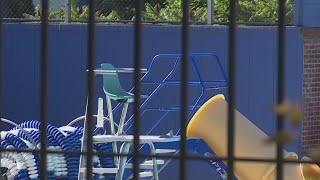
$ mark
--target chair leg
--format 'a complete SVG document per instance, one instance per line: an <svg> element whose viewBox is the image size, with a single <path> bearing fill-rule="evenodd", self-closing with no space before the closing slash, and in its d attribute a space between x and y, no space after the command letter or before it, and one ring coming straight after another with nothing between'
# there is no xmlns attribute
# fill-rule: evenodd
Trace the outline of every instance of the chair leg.
<svg viewBox="0 0 320 180"><path fill-rule="evenodd" d="M115 135L114 121L113 116L112 107L111 100L107 95L106 97L107 101L107 105L109 118L111 133L111 135ZM117 153L117 144L118 143L114 142L112 144L113 153ZM116 165L117 167L118 165L118 157L116 156L114 156L114 161Z"/></svg>
<svg viewBox="0 0 320 180"><path fill-rule="evenodd" d="M120 120L118 129L117 134L117 135L121 135L123 134L123 130L126 116L128 108L128 104L130 103L126 102L125 102L123 106L123 107Z"/></svg>
<svg viewBox="0 0 320 180"><path fill-rule="evenodd" d="M154 180L159 180L158 167L157 161L156 157L152 157L153 169L153 174ZM156 155L156 150L153 143L149 143L149 145L151 152L152 155Z"/></svg>
<svg viewBox="0 0 320 180"><path fill-rule="evenodd" d="M115 179L118 180L122 180L126 165L127 165L127 158L129 157L125 156L121 156L123 157L120 157L119 163L118 172ZM128 142L124 142L121 147L120 149L120 153L123 154L128 154L129 152L130 146L132 145Z"/></svg>
<svg viewBox="0 0 320 180"><path fill-rule="evenodd" d="M79 163L78 180L81 180L86 179L86 174L81 171L81 169L86 167L86 160L85 156L81 154L80 157ZM87 151L87 126L86 126L88 119L86 118L84 119L84 123L83 136L81 142L81 152L83 152ZM85 113L85 117L87 117L88 100L88 98L87 97L86 109Z"/></svg>
<svg viewBox="0 0 320 180"><path fill-rule="evenodd" d="M111 99L107 96L106 95L107 103L108 113L110 125L111 134L114 135L115 135L114 121L113 116L112 108Z"/></svg>

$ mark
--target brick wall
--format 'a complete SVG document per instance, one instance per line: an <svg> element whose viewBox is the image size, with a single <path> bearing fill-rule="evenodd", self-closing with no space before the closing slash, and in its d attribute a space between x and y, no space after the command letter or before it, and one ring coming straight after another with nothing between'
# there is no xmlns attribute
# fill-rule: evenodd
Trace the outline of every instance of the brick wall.
<svg viewBox="0 0 320 180"><path fill-rule="evenodd" d="M302 153L306 153L318 146L320 146L320 28L303 28L302 33L304 41L304 47L303 51L304 55L303 66L303 85L302 89L303 97L303 114L304 116L302 124L302 134L301 149Z"/></svg>

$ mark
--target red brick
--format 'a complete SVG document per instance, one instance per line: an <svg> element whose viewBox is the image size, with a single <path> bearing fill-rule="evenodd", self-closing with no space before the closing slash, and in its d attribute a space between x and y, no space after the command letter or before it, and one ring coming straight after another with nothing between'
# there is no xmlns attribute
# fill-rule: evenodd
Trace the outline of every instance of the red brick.
<svg viewBox="0 0 320 180"><path fill-rule="evenodd" d="M301 137L301 150L304 154L310 151L315 147L320 146L320 28L303 28L302 31L304 45L303 46L303 58L304 56L303 65L303 81L302 85L303 101L303 117Z"/></svg>

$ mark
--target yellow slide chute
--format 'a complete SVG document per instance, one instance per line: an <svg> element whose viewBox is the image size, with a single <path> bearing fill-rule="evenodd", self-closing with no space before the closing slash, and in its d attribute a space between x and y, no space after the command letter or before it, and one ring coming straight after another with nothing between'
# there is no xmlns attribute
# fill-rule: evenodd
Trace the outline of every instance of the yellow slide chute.
<svg viewBox="0 0 320 180"><path fill-rule="evenodd" d="M208 145L219 157L227 157L227 111L228 105L223 95L221 94L213 97L204 104L201 107L195 114L189 123L187 129L187 137L201 137ZM276 144L266 144L265 140L269 137L243 115L235 109L235 157L252 158L276 159ZM276 179L276 167L275 163L253 162L235 161L235 173L238 179L243 180L271 180ZM319 170L318 165L306 164L304 165L300 164L288 163L283 166L284 172L284 180L300 180L309 179L304 177L304 172ZM298 156L292 152L288 152L284 150L284 159L298 159Z"/></svg>

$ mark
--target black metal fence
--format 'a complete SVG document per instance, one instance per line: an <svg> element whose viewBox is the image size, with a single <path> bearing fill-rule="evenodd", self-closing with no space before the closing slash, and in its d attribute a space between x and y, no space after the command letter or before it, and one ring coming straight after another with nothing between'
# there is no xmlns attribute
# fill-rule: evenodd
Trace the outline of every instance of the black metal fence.
<svg viewBox="0 0 320 180"><path fill-rule="evenodd" d="M234 165L236 161L247 162L277 163L277 180L283 179L283 163L316 163L314 161L284 160L282 154L282 149L283 145L280 141L277 145L277 159L271 159L252 158L242 157L235 157L234 149L235 139L235 123L234 119L235 95L235 65L237 60L236 55L236 34L238 5L236 0L229 0L229 21L228 25L229 37L229 64L228 72L229 78L229 85L228 89L229 95L228 118L228 153L227 157L221 157L213 158L205 156L195 156L187 155L186 150L186 130L188 91L187 85L188 77L187 78L188 60L187 62L189 44L190 2L187 0L182 1L182 17L181 36L182 58L181 65L182 69L181 74L181 104L182 108L180 117L181 127L180 154L176 155L167 155L145 154L139 152L139 141L140 113L139 108L140 86L139 81L140 77L142 36L141 32L141 28L143 16L143 3L139 0L135 0L134 13L134 64L135 72L134 81L135 89L134 118L134 148L133 153L125 154L121 154L97 152L93 152L92 135L93 124L89 123L93 113L93 74L95 51L95 11L96 1L90 0L88 4L88 40L87 67L88 71L87 78L88 107L86 117L88 119L87 124L88 131L84 134L88 138L87 151L82 152L78 151L56 151L47 149L47 85L48 81L47 77L48 61L48 21L49 11L48 0L41 0L42 7L41 10L41 55L40 53L41 61L40 70L41 76L41 82L39 98L40 99L41 121L41 146L40 150L6 149L0 149L3 152L25 152L40 153L40 179L46 179L47 162L46 158L48 154L81 154L86 156L87 165L86 169L87 179L92 179L93 170L92 159L93 155L108 156L126 156L133 157L133 169L134 179L139 179L139 158L144 157L149 157L172 158L180 161L180 167L179 176L182 180L186 179L186 160L222 160L227 161L228 169L228 180L233 179L234 173ZM284 96L285 83L284 79L285 71L284 63L285 59L285 25L286 21L285 10L285 0L279 0L278 3L278 63L278 88L277 101L279 104L283 102ZM0 13L0 67L2 68L3 47L2 46L2 25L3 13ZM277 131L280 132L283 128L283 117L279 115L277 121ZM0 100L0 116L2 108ZM3 9L3 0L2 2L0 10ZM0 80L0 87L2 85Z"/></svg>
<svg viewBox="0 0 320 180"><path fill-rule="evenodd" d="M260 0L256 1L248 0L239 0L236 5L237 9L237 13L236 18L238 23L242 24L267 25L275 25L278 20L277 11L278 7L277 0ZM183 14L183 9L180 0L144 0L141 6L141 20L145 23L159 23L180 24ZM190 0L189 4L190 8L188 13L189 19L189 23L194 24L207 24L224 23L228 22L229 0ZM130 23L134 22L136 16L135 11L135 4L133 0L95 0L96 5L94 10L95 20L97 22ZM83 22L88 20L89 14L89 4L88 0L49 0L48 5L48 17L49 21L72 22ZM42 13L40 0L3 0L3 14L6 21L40 21L41 11ZM291 24L293 21L294 0L285 0L286 8L287 6L285 15L287 20L286 24Z"/></svg>

